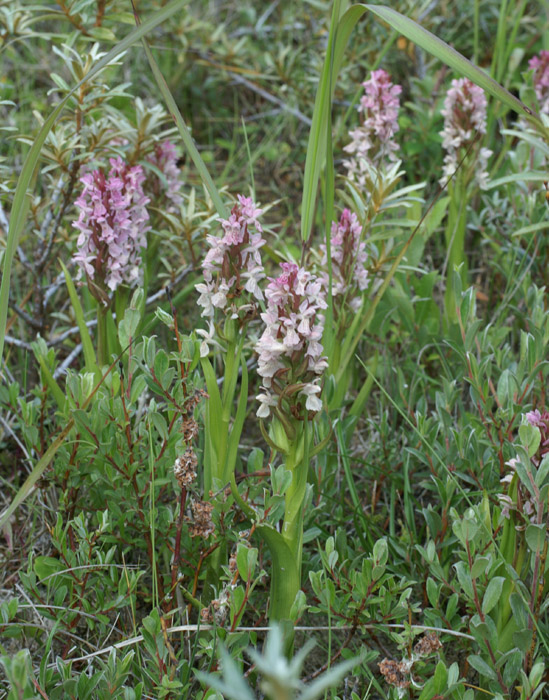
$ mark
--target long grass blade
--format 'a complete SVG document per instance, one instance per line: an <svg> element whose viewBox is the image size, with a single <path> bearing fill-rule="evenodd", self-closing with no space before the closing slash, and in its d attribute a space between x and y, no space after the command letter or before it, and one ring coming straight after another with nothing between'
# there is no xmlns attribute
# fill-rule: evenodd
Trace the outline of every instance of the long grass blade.
<svg viewBox="0 0 549 700"><path fill-rule="evenodd" d="M37 463L25 481L8 507L0 517L0 531L8 521L11 516L27 497L65 440L70 431L74 425L74 419L71 418L63 430Z"/></svg>
<svg viewBox="0 0 549 700"><path fill-rule="evenodd" d="M148 61L159 89L163 97L167 107L177 126L184 144L193 162L199 173L201 178L209 193L213 203L220 217L226 219L230 216L227 208L223 202L219 193L204 162L199 153L186 124L152 53L144 36L142 41ZM140 22L134 3L132 2L136 23Z"/></svg>
<svg viewBox="0 0 549 700"><path fill-rule="evenodd" d="M94 373L99 380L100 372L97 363L94 349L89 330L85 322L83 310L79 299L76 290L74 283L68 270L61 260L59 261L64 274L67 288L75 316L76 321L80 332L80 337L82 344L86 371Z"/></svg>
<svg viewBox="0 0 549 700"><path fill-rule="evenodd" d="M303 186L301 228L301 237L303 242L307 241L311 233L314 216L317 192L320 173L326 150L326 132L330 119L332 91L335 77L333 73L333 45L339 19L339 0L334 3L328 42L328 50L324 63L315 100L312 125L310 130L307 151Z"/></svg>

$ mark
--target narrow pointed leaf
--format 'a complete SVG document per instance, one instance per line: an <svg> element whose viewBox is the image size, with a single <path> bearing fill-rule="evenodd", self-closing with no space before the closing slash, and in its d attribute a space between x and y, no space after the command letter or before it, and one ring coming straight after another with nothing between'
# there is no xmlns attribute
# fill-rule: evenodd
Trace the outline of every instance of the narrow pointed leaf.
<svg viewBox="0 0 549 700"><path fill-rule="evenodd" d="M19 490L11 503L0 517L0 531L18 507L27 497L63 443L72 428L75 421L71 418L63 430L37 463Z"/></svg>
<svg viewBox="0 0 549 700"><path fill-rule="evenodd" d="M85 322L83 310L73 281L69 272L61 260L60 262L65 278L67 288L79 330L84 357L86 370L93 373L98 380L101 376L97 365L96 358L89 330Z"/></svg>

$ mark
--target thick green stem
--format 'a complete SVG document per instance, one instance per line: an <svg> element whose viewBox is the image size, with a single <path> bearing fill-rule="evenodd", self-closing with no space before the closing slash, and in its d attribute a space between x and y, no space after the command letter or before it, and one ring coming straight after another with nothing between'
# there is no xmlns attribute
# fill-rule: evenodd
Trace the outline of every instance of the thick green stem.
<svg viewBox="0 0 549 700"><path fill-rule="evenodd" d="M271 582L271 597L270 620L282 620L289 619L291 609L300 588L303 534L303 507L306 493L309 452L308 446L309 434L308 426L304 422L294 421L295 437L290 441L283 425L276 417L271 424L271 437L274 443L284 449L285 467L292 475L292 480L285 493L285 512L281 534L270 526L264 525L258 527L258 531L268 545L273 559L273 574Z"/></svg>
<svg viewBox="0 0 549 700"><path fill-rule="evenodd" d="M270 621L276 621L289 620L291 608L300 587L300 574L295 565L294 556L283 536L269 524L259 524L256 528L256 532L260 535L267 545L272 556L271 595L269 617Z"/></svg>
<svg viewBox="0 0 549 700"><path fill-rule="evenodd" d="M292 473L292 480L285 494L285 512L282 530L282 534L294 556L294 560L300 577L303 533L303 506L306 490L308 465L304 459L304 436L302 432L294 442L285 460L285 468Z"/></svg>

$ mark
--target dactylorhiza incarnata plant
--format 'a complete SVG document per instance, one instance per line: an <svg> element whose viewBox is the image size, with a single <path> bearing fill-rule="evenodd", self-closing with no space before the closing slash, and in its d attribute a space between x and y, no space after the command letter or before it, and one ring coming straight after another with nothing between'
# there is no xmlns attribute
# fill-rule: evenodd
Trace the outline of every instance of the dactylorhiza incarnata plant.
<svg viewBox="0 0 549 700"><path fill-rule="evenodd" d="M344 209L338 221L332 222L330 241L331 273L331 287L328 260L328 247L323 244L319 245L322 256L320 263L322 284L327 295L331 293L333 320L333 341L330 345L331 351L328 355L329 370L333 375L340 366L342 352L345 340L348 340L352 324L360 314L363 307L364 294L370 283L367 267L368 256L364 239L363 227L359 221L357 215L348 209ZM343 380L338 383L337 390L331 394L330 408L334 408L332 401L338 406L347 390L347 382Z"/></svg>
<svg viewBox="0 0 549 700"><path fill-rule="evenodd" d="M311 422L323 406L321 398L321 382L327 363L321 342L324 326L323 310L327 308L322 281L294 263L281 263L282 273L278 278L271 278L266 290L267 309L261 316L266 328L255 346L258 354L258 373L262 379L262 392L257 397L260 403L258 415L261 419L271 418L268 434L263 427L264 436L271 447L283 456L285 470L291 474L291 480L284 493L285 503L283 523L280 534L268 526L258 526L258 532L265 538L278 565L273 567L270 619L288 619L300 585L304 508L309 460L313 453L313 431Z"/></svg>
<svg viewBox="0 0 549 700"><path fill-rule="evenodd" d="M140 165L130 167L119 157L110 159L110 170L107 176L101 168L85 174L81 179L84 188L74 204L80 211L78 220L72 225L80 231L77 241L77 251L73 258L80 269L79 276L85 275L91 293L98 302L98 358L101 365L107 360L106 345L106 315L112 304L112 295L121 284L134 285L141 281L142 249L146 248L149 216L146 206L150 200L143 192L144 172Z"/></svg>
<svg viewBox="0 0 549 700"><path fill-rule="evenodd" d="M220 489L233 479L238 444L246 411L238 411L234 422L231 416L240 366L242 371L240 404L246 401L248 384L246 364L242 356L249 323L257 316L257 307L264 299L260 284L265 277L260 250L265 243L258 218L262 212L250 198L238 195L237 202L233 207L229 219L220 221L223 231L223 236L207 235L208 250L202 264L204 280L195 286L199 294L198 305L202 307L202 317L208 321L208 329L196 331L204 337L201 346L202 366L210 399L205 416L207 438L204 456L204 480L206 495L212 487ZM219 350L218 356L223 365L224 377L221 394L217 385L216 374L208 357L211 347Z"/></svg>
<svg viewBox="0 0 549 700"><path fill-rule="evenodd" d="M260 418L267 418L271 413L288 428L289 436L293 435L291 425L296 421L301 422L308 419L308 411L316 412L322 409L320 380L327 365L326 360L322 355L323 348L321 342L324 325L324 316L318 312L327 308L322 282L312 274L292 263L281 263L282 273L278 278L271 278L266 291L267 307L261 317L266 327L255 348L258 355L258 373L262 378L264 392L257 397L261 405L257 414Z"/></svg>
<svg viewBox="0 0 549 700"><path fill-rule="evenodd" d="M481 189L486 188L488 179L487 164L491 151L485 147L475 148L473 144L476 137L486 134L487 101L483 90L466 78L453 80L444 102L444 128L441 133L445 154L443 166L443 174L439 182L444 186L452 178L448 185L450 200L448 219L445 234L447 250L448 272L445 297L446 317L449 322L456 321L456 303L452 281L453 268L460 268L462 283L467 284L465 245L467 205L469 191L469 186L474 180ZM463 160L462 166L458 167Z"/></svg>
<svg viewBox="0 0 549 700"><path fill-rule="evenodd" d="M442 186L456 172L459 163L472 143L477 134L486 135L487 101L483 90L466 78L454 79L446 96L442 113L444 117L444 128L440 134L443 138L443 147L446 152L443 168L443 175L440 179ZM468 180L473 174L482 189L486 188L488 175L486 168L488 159L492 153L489 149L480 148L477 159L473 159L469 172L465 171Z"/></svg>
<svg viewBox="0 0 549 700"><path fill-rule="evenodd" d="M362 239L362 227L357 216L348 209L344 209L338 222L332 222L331 231L331 249L332 271L331 293L333 298L334 318L338 324L340 314L348 307L354 314L360 310L363 300L363 292L367 289L369 282L368 272L366 268L368 257L365 243ZM322 253L321 266L324 271L322 277L324 286L328 291L329 283L327 249L326 245L321 244L320 249Z"/></svg>
<svg viewBox="0 0 549 700"><path fill-rule="evenodd" d="M399 96L402 90L401 85L394 85L386 71L380 69L372 72L370 78L363 83L365 93L362 97L358 108L362 121L359 127L348 132L352 141L343 149L352 156L343 162L347 170L347 177L358 184L360 188L364 188L372 166L378 169L388 163L397 161L398 144L393 138L399 128L398 123L398 113L400 105Z"/></svg>
<svg viewBox="0 0 549 700"><path fill-rule="evenodd" d="M107 290L113 292L123 282L133 285L139 281L141 273L141 249L146 248L149 216L146 206L150 200L143 192L144 172L140 165L131 167L118 157L110 159L111 168L107 176L100 168L86 174L81 178L84 188L74 205L80 210L79 219L72 225L81 232L77 240L77 250L74 259L88 279L91 293L103 304L108 304Z"/></svg>
<svg viewBox="0 0 549 700"><path fill-rule="evenodd" d="M203 308L202 315L208 322L208 332L198 331L204 338L201 348L201 355L206 356L209 351L208 344L213 343L216 332L214 323L217 308L225 320L246 323L256 311L256 301L263 301L263 294L259 284L265 277L260 250L265 243L258 218L262 212L251 199L238 195L238 203L234 205L228 220L219 219L225 234L221 237L207 235L209 249L202 264L204 282L195 285L200 294L197 304ZM231 336L235 329L230 329Z"/></svg>

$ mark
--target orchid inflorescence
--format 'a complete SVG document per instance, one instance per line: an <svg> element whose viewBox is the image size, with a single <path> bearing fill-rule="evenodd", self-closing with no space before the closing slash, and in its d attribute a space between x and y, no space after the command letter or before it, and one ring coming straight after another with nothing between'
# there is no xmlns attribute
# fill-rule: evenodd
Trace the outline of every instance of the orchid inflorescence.
<svg viewBox="0 0 549 700"><path fill-rule="evenodd" d="M239 195L228 220L220 219L224 236L207 236L209 249L203 262L204 281L196 285L203 317L208 320L209 329L196 331L205 338L200 349L202 356L207 355L216 331L214 320L216 309L222 311L225 319L238 320L242 326L255 316L258 302L266 302L266 307L260 315L265 327L254 348L258 355L258 373L262 380L262 391L257 397L260 403L257 417L266 418L273 414L279 417L288 416L301 420L322 409L321 380L328 363L323 354L322 338L324 327L323 310L328 307L325 300L329 285L328 274L324 272L317 276L292 262L281 263L282 272L277 278L270 278L264 295L261 286L265 274L259 249L265 244L258 218L262 212L251 199ZM339 221L332 224L332 296L346 301L352 310L358 310L362 302L362 293L368 285L366 244L361 239L362 227L354 213L345 208ZM327 268L327 248L322 244L322 268Z"/></svg>
<svg viewBox="0 0 549 700"><path fill-rule="evenodd" d="M349 132L351 142L343 149L352 156L344 162L348 178L363 188L368 175L369 165L378 168L388 162L397 161L398 144L393 138L399 128L397 119L400 105L399 95L402 90L401 85L394 85L386 71L379 69L371 73L370 79L363 83L365 93L362 97L358 109L361 114L362 122L359 127Z"/></svg>
<svg viewBox="0 0 549 700"><path fill-rule="evenodd" d="M443 147L446 152L443 167L443 175L440 179L440 183L444 186L449 178L453 176L458 168L460 160L471 146L477 134L486 135L487 101L483 90L466 78L453 80L446 96L442 113L444 117L444 128L441 134L443 138ZM479 186L484 190L487 186L487 160L493 152L483 146L479 151L475 171L475 176Z"/></svg>
<svg viewBox="0 0 549 700"><path fill-rule="evenodd" d="M143 192L144 172L140 165L130 167L119 157L109 159L111 168L107 176L101 168L88 173L81 178L84 188L74 205L80 210L79 219L72 224L80 233L77 242L77 252L73 258L88 278L92 292L102 303L107 304L108 290L113 291L123 282L132 285L139 281L141 274L141 249L146 248L149 216L146 206L150 200Z"/></svg>
<svg viewBox="0 0 549 700"><path fill-rule="evenodd" d="M207 235L209 249L202 264L205 282L195 285L200 294L197 304L203 308L202 314L209 322L209 330L201 332L204 338L200 354L206 355L215 330L213 322L216 308L223 311L225 315L234 320L239 319L243 321L255 314L256 301L263 301L263 294L259 284L265 277L260 250L265 243L262 234L262 227L258 220L263 210L257 208L251 199L238 194L238 203L233 206L229 219L219 219L225 233L222 237Z"/></svg>
<svg viewBox="0 0 549 700"><path fill-rule="evenodd" d="M278 278L271 278L266 291L267 309L260 315L265 324L265 329L256 346L258 356L258 374L262 377L263 391L257 397L261 404L258 414L260 418L269 417L272 408L279 415L283 401L288 402L293 418L303 418L303 411L319 412L322 408L320 380L328 362L322 355L323 349L321 342L324 325L324 316L319 312L327 307L322 282L313 275L294 263L281 263L282 273Z"/></svg>
<svg viewBox="0 0 549 700"><path fill-rule="evenodd" d="M353 311L358 311L362 304L362 292L367 289L369 283L368 272L366 268L367 259L366 244L361 238L362 234L362 227L356 215L348 209L344 209L338 222L332 222L331 233L332 283L331 290L334 303L339 300L345 300ZM321 243L320 248L322 254L321 267L325 271L328 267L327 246ZM324 286L327 290L329 286L328 274L324 272L323 277Z"/></svg>

